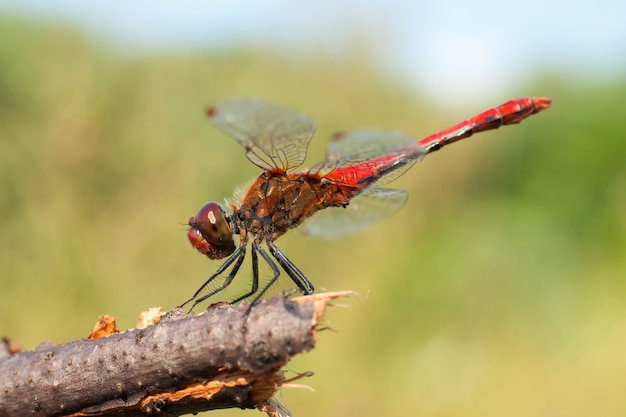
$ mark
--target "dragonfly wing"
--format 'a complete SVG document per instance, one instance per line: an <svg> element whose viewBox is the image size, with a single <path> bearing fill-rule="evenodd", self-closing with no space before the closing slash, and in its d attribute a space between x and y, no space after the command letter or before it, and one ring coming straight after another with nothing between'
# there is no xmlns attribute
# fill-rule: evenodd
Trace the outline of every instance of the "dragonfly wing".
<svg viewBox="0 0 626 417"><path fill-rule="evenodd" d="M415 139L403 132L362 128L335 134L328 146L326 160L309 170L325 177L334 170L353 167L367 175L368 170L379 170L386 162L390 162L399 157L406 157L404 163L396 169L388 170L376 180L376 185L380 186L388 183L401 175L415 163L426 155L426 150L417 143Z"/></svg>
<svg viewBox="0 0 626 417"><path fill-rule="evenodd" d="M403 132L363 128L339 133L333 136L328 146L327 153L327 160L334 161L346 161L351 163L357 163L379 158L380 157L415 145L415 139Z"/></svg>
<svg viewBox="0 0 626 417"><path fill-rule="evenodd" d="M235 99L220 102L208 109L208 114L213 123L235 139L245 148L248 159L262 169L271 170L279 169L284 171L300 166L304 161L309 143L316 129L316 122L308 116L270 104L251 99Z"/></svg>
<svg viewBox="0 0 626 417"><path fill-rule="evenodd" d="M305 234L330 239L337 239L364 230L377 221L392 215L400 209L406 202L408 195L405 190L378 188L368 188L351 200L347 208L332 207L322 210L302 225Z"/></svg>

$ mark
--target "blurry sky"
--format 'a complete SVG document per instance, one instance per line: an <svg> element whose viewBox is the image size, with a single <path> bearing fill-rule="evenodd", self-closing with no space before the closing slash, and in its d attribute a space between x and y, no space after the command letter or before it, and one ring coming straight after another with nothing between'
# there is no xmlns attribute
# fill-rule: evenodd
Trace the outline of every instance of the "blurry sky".
<svg viewBox="0 0 626 417"><path fill-rule="evenodd" d="M410 88L416 88L443 104L461 104L470 100L475 103L501 98L498 93L522 85L539 72L545 70L602 82L623 74L626 68L626 2L622 0L570 1L530 0L520 1L457 0L417 1L386 0L306 1L181 0L177 1L147 0L92 2L69 0L0 0L0 11L29 17L75 23L95 38L121 46L130 51L178 50L212 47L224 48L235 45L272 46L291 52L341 54L358 44L375 57L378 64Z"/></svg>

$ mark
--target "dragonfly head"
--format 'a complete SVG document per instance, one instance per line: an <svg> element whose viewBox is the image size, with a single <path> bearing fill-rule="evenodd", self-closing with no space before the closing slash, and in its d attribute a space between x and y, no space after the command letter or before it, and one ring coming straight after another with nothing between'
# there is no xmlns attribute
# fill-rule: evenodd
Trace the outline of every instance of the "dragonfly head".
<svg viewBox="0 0 626 417"><path fill-rule="evenodd" d="M230 219L219 204L211 202L201 207L196 216L189 219L188 223L190 227L187 234L190 243L200 252L206 255L211 259L221 259L233 253L235 249L235 245L233 240L232 227Z"/></svg>

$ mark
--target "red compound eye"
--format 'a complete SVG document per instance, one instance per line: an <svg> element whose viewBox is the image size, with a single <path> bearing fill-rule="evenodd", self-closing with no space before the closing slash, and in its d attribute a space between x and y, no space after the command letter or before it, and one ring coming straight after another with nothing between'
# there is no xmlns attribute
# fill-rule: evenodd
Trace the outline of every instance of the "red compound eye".
<svg viewBox="0 0 626 417"><path fill-rule="evenodd" d="M233 240L231 223L223 210L218 203L210 202L201 207L196 216L189 219L189 224L191 227L188 232L188 239L197 250L205 254L212 259L219 259L228 255L233 252L235 248Z"/></svg>

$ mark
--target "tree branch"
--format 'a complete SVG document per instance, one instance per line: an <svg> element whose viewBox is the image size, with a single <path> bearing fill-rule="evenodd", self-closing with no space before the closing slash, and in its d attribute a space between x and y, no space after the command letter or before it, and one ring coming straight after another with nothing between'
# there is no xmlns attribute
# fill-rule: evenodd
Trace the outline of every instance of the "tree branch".
<svg viewBox="0 0 626 417"><path fill-rule="evenodd" d="M4 345L5 357L0 356L0 415L8 417L29 415L46 416L137 416L151 414L174 416L221 408L257 408L273 415L281 414L272 396L285 380L282 368L294 355L312 350L318 321L333 298L352 296L353 292L336 292L289 299L279 296L261 302L253 308L248 316L243 315L247 304L233 306L223 303L214 305L200 315L187 315L176 309L164 315L143 317L147 324L158 323L120 333L116 332L113 318L102 317L88 338L54 346L42 345L29 352L13 353L5 339Z"/></svg>

